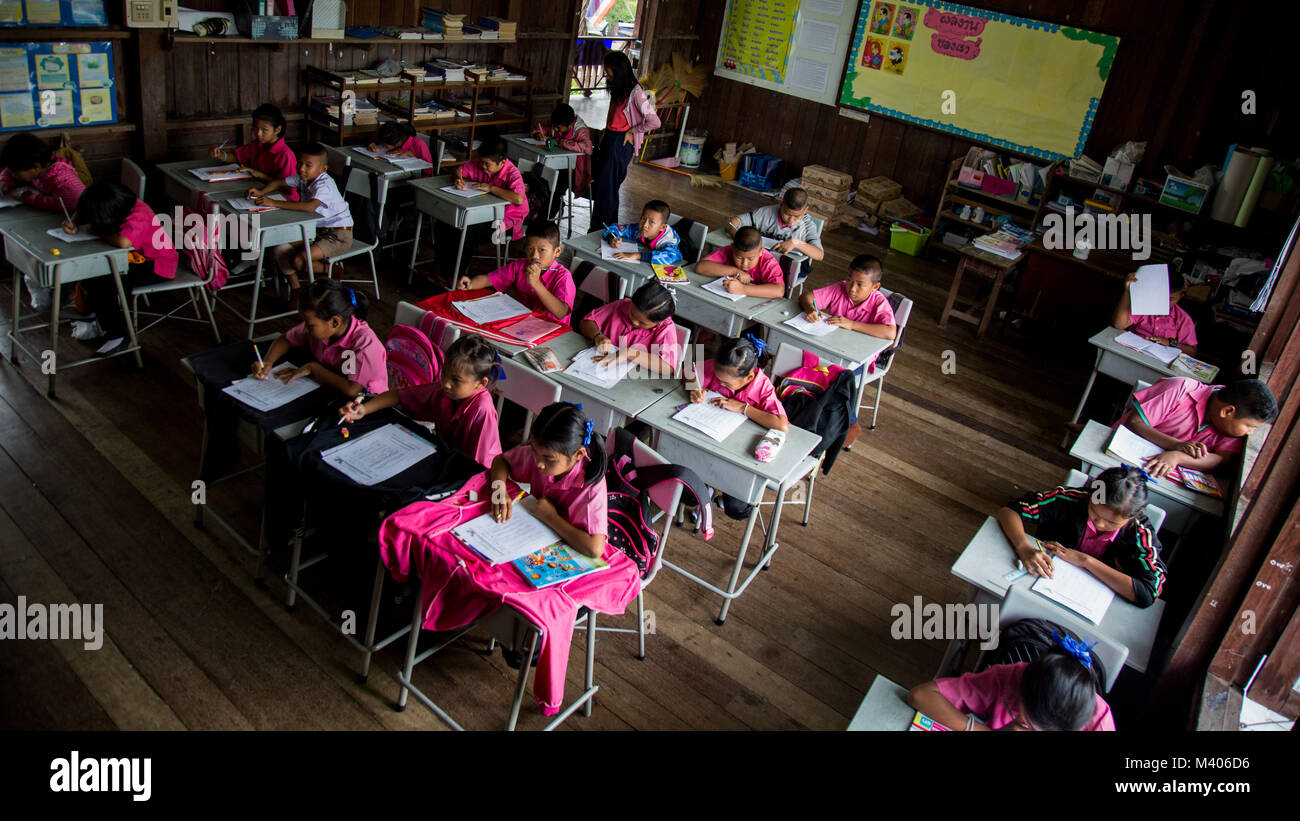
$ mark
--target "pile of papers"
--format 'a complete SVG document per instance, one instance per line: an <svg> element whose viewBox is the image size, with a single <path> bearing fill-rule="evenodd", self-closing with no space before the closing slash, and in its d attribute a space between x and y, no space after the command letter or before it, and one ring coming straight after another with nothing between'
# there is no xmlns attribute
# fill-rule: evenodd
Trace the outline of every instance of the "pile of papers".
<svg viewBox="0 0 1300 821"><path fill-rule="evenodd" d="M1033 241L1035 234L1011 223L1007 223L994 233L975 238L971 244L985 251L1010 260L1018 260L1022 255L1021 248Z"/></svg>
<svg viewBox="0 0 1300 821"><path fill-rule="evenodd" d="M1128 331L1124 331L1116 336L1115 341L1119 344L1138 351L1159 360L1162 364L1169 365L1183 354L1179 348L1150 341Z"/></svg>

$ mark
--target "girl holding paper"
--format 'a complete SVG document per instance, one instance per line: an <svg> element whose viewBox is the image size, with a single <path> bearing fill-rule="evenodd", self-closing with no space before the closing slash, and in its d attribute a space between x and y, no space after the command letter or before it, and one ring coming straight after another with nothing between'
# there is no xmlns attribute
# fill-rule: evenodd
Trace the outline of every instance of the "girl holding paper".
<svg viewBox="0 0 1300 821"><path fill-rule="evenodd" d="M1176 346L1188 355L1195 355L1198 343L1194 322L1186 311L1177 305L1186 292L1186 285L1183 275L1167 268L1169 283L1169 309L1167 315L1133 315L1131 309L1131 296L1129 288L1137 281L1137 273L1131 273L1127 278L1124 291L1113 315L1112 324L1116 329L1127 330L1146 339L1163 345Z"/></svg>

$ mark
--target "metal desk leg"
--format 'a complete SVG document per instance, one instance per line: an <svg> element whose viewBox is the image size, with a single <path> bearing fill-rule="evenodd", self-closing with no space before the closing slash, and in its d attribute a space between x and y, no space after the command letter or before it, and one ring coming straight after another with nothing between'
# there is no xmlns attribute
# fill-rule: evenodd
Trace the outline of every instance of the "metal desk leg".
<svg viewBox="0 0 1300 821"><path fill-rule="evenodd" d="M418 251L424 214L422 211L416 210L416 223L415 232L410 260L408 267L408 286L412 284L414 276L416 260Z"/></svg>
<svg viewBox="0 0 1300 821"><path fill-rule="evenodd" d="M139 348L135 325L132 318L121 277L121 273L114 258L110 256L108 260L122 309L127 331L130 346L136 349L133 354L138 368L143 368L142 354Z"/></svg>
<svg viewBox="0 0 1300 821"><path fill-rule="evenodd" d="M567 215L568 225L566 238L572 238L573 218L573 208L574 194L573 190L574 184L574 165L571 164L568 169L568 177L569 187L566 193L567 207Z"/></svg>
<svg viewBox="0 0 1300 821"><path fill-rule="evenodd" d="M59 340L59 320L61 304L61 265L55 265L54 267L51 309L51 350L53 354L53 367L48 375L47 396L51 398L55 398L55 382L59 362L58 358ZM19 327L15 321L15 330Z"/></svg>
<svg viewBox="0 0 1300 821"><path fill-rule="evenodd" d="M254 272L254 287L248 322L248 339L252 340L254 336L257 311L262 281L265 252L265 245L260 235L258 239L259 249L258 259Z"/></svg>
<svg viewBox="0 0 1300 821"><path fill-rule="evenodd" d="M13 267L13 296L12 300L13 320L10 333L11 337L11 345L10 362L16 365L18 361L18 347L16 343L20 319L22 274L17 267Z"/></svg>
<svg viewBox="0 0 1300 821"><path fill-rule="evenodd" d="M460 276L460 266L462 259L469 224L467 222L461 227L455 264L450 279L451 283L455 285L459 282Z"/></svg>
<svg viewBox="0 0 1300 821"><path fill-rule="evenodd" d="M751 511L728 585L727 594L734 594L743 566L748 547L760 509L761 496L758 501L754 503ZM724 624L732 597L728 596L724 601L716 622L720 626Z"/></svg>
<svg viewBox="0 0 1300 821"><path fill-rule="evenodd" d="M1100 362L1104 354L1100 348L1097 352L1095 363L1087 382L1084 391L1071 420L1071 424L1077 423L1095 382L1099 369ZM1060 446L1065 447L1069 441L1069 432L1067 431Z"/></svg>

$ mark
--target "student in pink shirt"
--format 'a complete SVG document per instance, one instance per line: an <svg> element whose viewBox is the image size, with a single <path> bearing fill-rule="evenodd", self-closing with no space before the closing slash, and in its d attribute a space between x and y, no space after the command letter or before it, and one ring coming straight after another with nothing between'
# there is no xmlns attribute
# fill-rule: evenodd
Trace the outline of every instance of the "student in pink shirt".
<svg viewBox="0 0 1300 821"><path fill-rule="evenodd" d="M85 186L70 163L61 157L55 157L49 144L31 134L23 132L9 138L0 154L0 191L7 195L11 193L24 204L62 214L65 207L69 212L74 211Z"/></svg>
<svg viewBox="0 0 1300 821"><path fill-rule="evenodd" d="M168 234L155 224L155 213L130 190L118 183L98 182L86 188L79 198L71 220L64 220L63 229L74 234L78 225L87 225L90 231L115 247L132 249L128 256L129 266L123 277L123 290L129 296L133 289L162 279L169 280L175 277L179 258ZM97 353L107 355L125 342L126 328L113 278L105 276L83 281L89 304L103 333Z"/></svg>
<svg viewBox="0 0 1300 821"><path fill-rule="evenodd" d="M1170 299L1168 315L1132 315L1131 310L1131 296L1128 288L1138 279L1136 273L1131 273L1126 280L1126 286L1112 318L1112 326L1121 330L1127 330L1144 338L1164 345L1175 346L1190 355L1195 355L1198 342L1194 323L1190 316L1177 304L1186 293L1186 283L1182 274L1168 269Z"/></svg>
<svg viewBox="0 0 1300 821"><path fill-rule="evenodd" d="M761 233L750 225L736 230L732 246L718 249L695 265L698 274L713 277L726 277L725 289L730 293L756 297L781 298L785 290L784 275L775 257L763 247Z"/></svg>
<svg viewBox="0 0 1300 821"><path fill-rule="evenodd" d="M868 254L862 254L852 259L848 276L844 281L818 289L810 294L801 295L799 303L809 322L824 320L827 324L884 339L895 340L897 331L892 308L881 290L883 268L880 259ZM875 358L866 364L870 372Z"/></svg>
<svg viewBox="0 0 1300 821"><path fill-rule="evenodd" d="M659 378L666 378L672 375L681 355L676 327L673 321L676 302L672 291L653 278L640 287L632 296L598 308L587 315L580 324L580 332L593 341L601 357L596 361L605 362L631 361L644 367Z"/></svg>
<svg viewBox="0 0 1300 821"><path fill-rule="evenodd" d="M523 221L529 212L522 175L519 170L506 156L506 144L502 138L494 134L486 133L473 159L455 169L455 186L460 189L474 188L491 194L509 202L504 211L504 227L510 238L519 239L523 234ZM435 257L441 273L451 283L457 282L463 274L473 250L490 240L494 230L493 223L482 223L469 226L465 229L464 249L459 270L453 271L457 249L461 240L461 230L449 226L439 221L435 227Z"/></svg>
<svg viewBox="0 0 1300 821"><path fill-rule="evenodd" d="M513 448L495 458L490 469L493 514L501 521L509 520L514 501L506 489L505 479L530 486L531 494L538 499L536 515L569 545L588 556L598 558L604 556L608 523L608 501L605 477L607 456L599 435L594 433L592 424L575 405L563 402L549 405L541 411L532 427L529 444Z"/></svg>
<svg viewBox="0 0 1300 821"><path fill-rule="evenodd" d="M432 165L433 160L429 145L417 135L414 129L407 123L395 120L388 120L381 125L377 131L375 140L368 147L375 152L385 151L392 157L411 157L421 159ZM434 168L430 167L423 172L423 176L431 176L436 173Z"/></svg>
<svg viewBox="0 0 1300 821"><path fill-rule="evenodd" d="M1214 473L1243 450L1243 439L1261 425L1271 423L1278 415L1277 401L1267 384L1257 379L1243 379L1226 386L1207 385L1190 378L1170 377L1158 381L1148 388L1134 393L1131 408L1118 422L1144 438L1166 450L1146 462L1145 469L1153 476L1162 477L1182 466Z"/></svg>
<svg viewBox="0 0 1300 821"><path fill-rule="evenodd" d="M440 379L432 383L387 391L364 402L354 400L338 411L351 423L373 412L400 405L415 419L434 423L436 433L487 469L502 451L498 429L498 417L489 387L500 375L500 356L480 335L473 334L457 339L447 351Z"/></svg>
<svg viewBox="0 0 1300 821"><path fill-rule="evenodd" d="M301 291L300 310L303 322L288 331L275 341L261 362L253 365L253 376L264 380L270 375L275 363L293 347L308 347L316 361L279 376L286 383L305 376L350 398L384 393L388 390L386 351L382 343L364 320L370 302L364 292L352 289L332 279L318 279Z"/></svg>
<svg viewBox="0 0 1300 821"><path fill-rule="evenodd" d="M232 151L218 146L210 150L210 157L227 162L237 162L241 170L260 182L265 183L293 176L298 166L298 159L283 138L287 124L285 117L279 108L270 104L262 104L253 113L253 141L237 148ZM286 195L289 199L298 200L297 191L290 189Z"/></svg>
<svg viewBox="0 0 1300 821"><path fill-rule="evenodd" d="M466 290L490 287L503 292L512 291L515 298L531 310L545 312L561 323L568 323L576 295L576 288L570 271L556 260L562 249L558 226L553 222L535 222L529 227L524 246L524 258L512 262L487 274L461 277L457 283L459 289Z"/></svg>
<svg viewBox="0 0 1300 821"><path fill-rule="evenodd" d="M1057 645L1046 650L1031 662L993 665L981 672L927 682L912 689L908 695L908 704L949 730L1076 731L1115 731L1112 711L1100 694L1099 678L1088 647L1076 639L1053 632L1053 639ZM980 721L966 714L982 716Z"/></svg>

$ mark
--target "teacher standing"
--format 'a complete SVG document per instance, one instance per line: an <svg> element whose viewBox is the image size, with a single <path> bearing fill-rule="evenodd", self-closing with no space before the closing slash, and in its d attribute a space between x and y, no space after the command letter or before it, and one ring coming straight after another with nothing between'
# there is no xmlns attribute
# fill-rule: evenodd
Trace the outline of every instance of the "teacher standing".
<svg viewBox="0 0 1300 821"><path fill-rule="evenodd" d="M606 125L594 162L595 172L592 185L593 211L591 226L595 229L618 222L619 193L632 157L640 150L646 133L660 127L660 121L652 102L637 82L630 61L623 51L610 51L602 60L610 102Z"/></svg>

